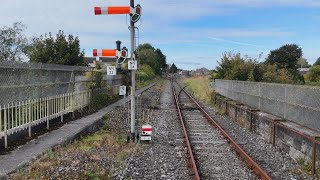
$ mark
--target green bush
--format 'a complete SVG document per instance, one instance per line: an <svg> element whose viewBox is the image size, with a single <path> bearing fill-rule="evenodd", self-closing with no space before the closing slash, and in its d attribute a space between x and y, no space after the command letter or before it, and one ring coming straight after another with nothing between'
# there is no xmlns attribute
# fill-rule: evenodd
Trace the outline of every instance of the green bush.
<svg viewBox="0 0 320 180"><path fill-rule="evenodd" d="M143 64L139 70L138 73L137 73L141 80L146 81L150 80L155 78L156 76L154 71L149 65Z"/></svg>

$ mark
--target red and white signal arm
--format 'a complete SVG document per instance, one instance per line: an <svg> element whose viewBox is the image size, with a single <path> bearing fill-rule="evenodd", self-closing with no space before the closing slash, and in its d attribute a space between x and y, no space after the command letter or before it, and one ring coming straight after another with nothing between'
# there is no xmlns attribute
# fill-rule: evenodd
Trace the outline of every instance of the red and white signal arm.
<svg viewBox="0 0 320 180"><path fill-rule="evenodd" d="M152 126L150 125L142 125L141 140L146 140L151 141L152 130Z"/></svg>

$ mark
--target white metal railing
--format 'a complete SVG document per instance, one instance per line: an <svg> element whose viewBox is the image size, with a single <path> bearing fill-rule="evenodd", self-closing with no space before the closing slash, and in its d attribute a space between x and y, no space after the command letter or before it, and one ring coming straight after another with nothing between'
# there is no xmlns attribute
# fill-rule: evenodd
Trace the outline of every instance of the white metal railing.
<svg viewBox="0 0 320 180"><path fill-rule="evenodd" d="M79 91L81 92L70 93L52 96L46 97L47 98L34 99L22 102L18 102L0 106L0 139L4 137L4 143L7 148L7 136L22 130L28 129L29 133L29 136L31 136L31 127L38 124L43 122L47 122L47 128L49 129L50 120L60 117L63 123L63 115L83 108L86 106L88 106L91 100L91 91Z"/></svg>

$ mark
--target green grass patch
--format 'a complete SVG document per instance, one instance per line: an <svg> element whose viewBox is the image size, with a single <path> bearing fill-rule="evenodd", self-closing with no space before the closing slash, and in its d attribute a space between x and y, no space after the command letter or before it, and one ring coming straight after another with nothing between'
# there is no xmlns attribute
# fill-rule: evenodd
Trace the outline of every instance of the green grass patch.
<svg viewBox="0 0 320 180"><path fill-rule="evenodd" d="M197 76L199 77L195 77L187 78L183 79L183 83L187 86L186 88L194 93L195 97L207 103L210 103L212 99L212 95L213 91L210 85L211 79L210 81L209 76Z"/></svg>
<svg viewBox="0 0 320 180"><path fill-rule="evenodd" d="M310 160L307 161L302 158L301 158L297 161L298 163L301 167L301 169L305 172L309 174L311 174L312 170L312 161ZM320 171L320 166L316 166L316 174L318 177L319 179Z"/></svg>
<svg viewBox="0 0 320 180"><path fill-rule="evenodd" d="M99 175L95 174L97 173L93 171L89 171L85 174L86 176L89 180L100 180L100 179Z"/></svg>
<svg viewBox="0 0 320 180"><path fill-rule="evenodd" d="M141 81L136 84L137 86L137 88L142 88L151 84L159 80L160 78L161 77L156 77L156 78L144 81Z"/></svg>

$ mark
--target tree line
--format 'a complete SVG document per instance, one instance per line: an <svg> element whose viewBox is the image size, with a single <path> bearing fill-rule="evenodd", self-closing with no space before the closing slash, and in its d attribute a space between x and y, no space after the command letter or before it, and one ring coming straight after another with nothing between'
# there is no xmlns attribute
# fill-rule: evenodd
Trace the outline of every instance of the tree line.
<svg viewBox="0 0 320 180"><path fill-rule="evenodd" d="M303 53L302 48L295 44L285 44L279 48L271 51L270 52L267 57L264 61L260 62L256 59L251 58L246 56L244 57L239 53L227 52L223 54L221 59L218 63L218 65L214 71L211 79L223 79L234 80L247 81L266 82L275 83L298 84L320 84L320 59L319 57L313 66L309 65L306 59L302 57ZM298 68L310 68L309 72L304 75L300 75Z"/></svg>
<svg viewBox="0 0 320 180"><path fill-rule="evenodd" d="M51 32L40 36L35 36L28 39L24 33L27 27L18 21L11 27L0 27L0 61L27 61L37 63L47 63L67 65L71 65L86 66L84 59L85 54L83 50L81 50L79 38L70 34L66 35L61 29L55 36ZM139 72L140 77L146 80L154 78L156 75L160 75L167 70L166 57L159 48L155 48L150 44L146 43L138 46L136 53L141 66Z"/></svg>

